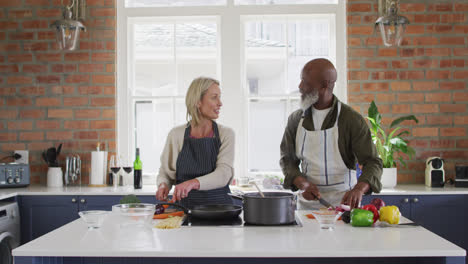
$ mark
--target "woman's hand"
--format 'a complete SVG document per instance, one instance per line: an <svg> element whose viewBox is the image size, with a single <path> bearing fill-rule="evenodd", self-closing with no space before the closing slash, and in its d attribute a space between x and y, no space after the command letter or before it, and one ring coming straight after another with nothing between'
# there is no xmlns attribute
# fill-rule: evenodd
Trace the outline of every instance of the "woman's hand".
<svg viewBox="0 0 468 264"><path fill-rule="evenodd" d="M189 192L194 189L199 189L200 185L199 181L196 179L192 179L179 184L175 186L174 192L173 195L171 202L175 202L187 197Z"/></svg>
<svg viewBox="0 0 468 264"><path fill-rule="evenodd" d="M160 201L165 201L167 200L168 192L169 194L169 189L166 183L161 183L158 188L158 189L156 193L156 199Z"/></svg>

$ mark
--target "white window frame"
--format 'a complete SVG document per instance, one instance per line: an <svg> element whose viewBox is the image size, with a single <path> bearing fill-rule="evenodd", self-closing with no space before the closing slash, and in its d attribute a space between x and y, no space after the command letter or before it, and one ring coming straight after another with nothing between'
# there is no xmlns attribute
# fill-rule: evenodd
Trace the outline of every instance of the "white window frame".
<svg viewBox="0 0 468 264"><path fill-rule="evenodd" d="M244 37L242 23L242 17L265 15L284 15L335 14L336 18L335 28L336 36L336 66L338 73L338 78L334 92L341 101L347 103L347 73L346 6L346 0L339 0L337 4L287 5L234 5L234 0L227 0L227 6L162 7L125 8L125 1L117 1L117 61L116 91L117 132L117 153L125 158L133 160L134 156L134 135L133 130L135 126L133 101L131 93L127 86L128 80L133 76L127 69L128 48L130 39L127 20L136 17L152 17L219 16L219 36L218 47L220 51L221 73L219 77L221 84L223 105L220 116L219 122L234 129L236 136L235 166L236 177L247 176L248 152L248 132L247 128L248 120L248 92L245 87L244 46Z"/></svg>

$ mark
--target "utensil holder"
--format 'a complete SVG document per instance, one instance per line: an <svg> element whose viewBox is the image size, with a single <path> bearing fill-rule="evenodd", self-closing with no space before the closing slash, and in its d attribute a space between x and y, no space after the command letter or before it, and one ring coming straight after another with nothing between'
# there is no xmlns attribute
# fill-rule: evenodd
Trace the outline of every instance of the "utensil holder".
<svg viewBox="0 0 468 264"><path fill-rule="evenodd" d="M48 168L47 177L47 186L50 187L63 187L63 173L61 167L50 167Z"/></svg>

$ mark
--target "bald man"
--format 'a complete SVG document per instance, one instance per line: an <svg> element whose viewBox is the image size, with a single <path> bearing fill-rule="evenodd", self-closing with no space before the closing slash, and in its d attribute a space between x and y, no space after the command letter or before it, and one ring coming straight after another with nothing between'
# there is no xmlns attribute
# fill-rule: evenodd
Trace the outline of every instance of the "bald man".
<svg viewBox="0 0 468 264"><path fill-rule="evenodd" d="M301 95L301 109L294 112L289 116L288 121L281 144L281 154L280 165L285 176L284 187L295 190L303 190L298 199L298 209L318 209L322 207L316 199L321 197L334 205L345 204L349 205L353 208L358 207L364 194L374 192L378 193L381 189L382 160L379 158L368 127L364 118L350 107L338 100L333 91L337 77L336 69L331 62L325 59L314 59L306 64L302 70L299 88ZM362 173L360 177L356 178L355 163L362 165Z"/></svg>

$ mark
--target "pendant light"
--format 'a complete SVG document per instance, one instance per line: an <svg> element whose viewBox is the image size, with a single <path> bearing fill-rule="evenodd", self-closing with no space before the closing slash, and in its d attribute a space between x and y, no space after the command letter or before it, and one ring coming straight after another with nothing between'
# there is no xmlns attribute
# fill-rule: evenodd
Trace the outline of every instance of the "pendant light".
<svg viewBox="0 0 468 264"><path fill-rule="evenodd" d="M77 15L73 16L72 9L75 4L75 0L73 0L71 5L63 7L63 18L52 23L50 27L54 28L56 35L56 40L60 49L63 50L75 50L79 39L80 31L86 31L86 27L78 19ZM75 8L76 11L84 9L84 0L82 1L80 6L80 0L76 0L77 2ZM63 6L63 0L62 1Z"/></svg>
<svg viewBox="0 0 468 264"><path fill-rule="evenodd" d="M385 3L386 11L386 15L379 17L375 23L375 26L379 28L384 45L388 47L393 46L399 46L402 40L406 29L406 25L408 25L409 21L406 17L398 15L398 8L399 0L383 0L387 2ZM379 10L383 9L382 4L382 0L379 0Z"/></svg>

